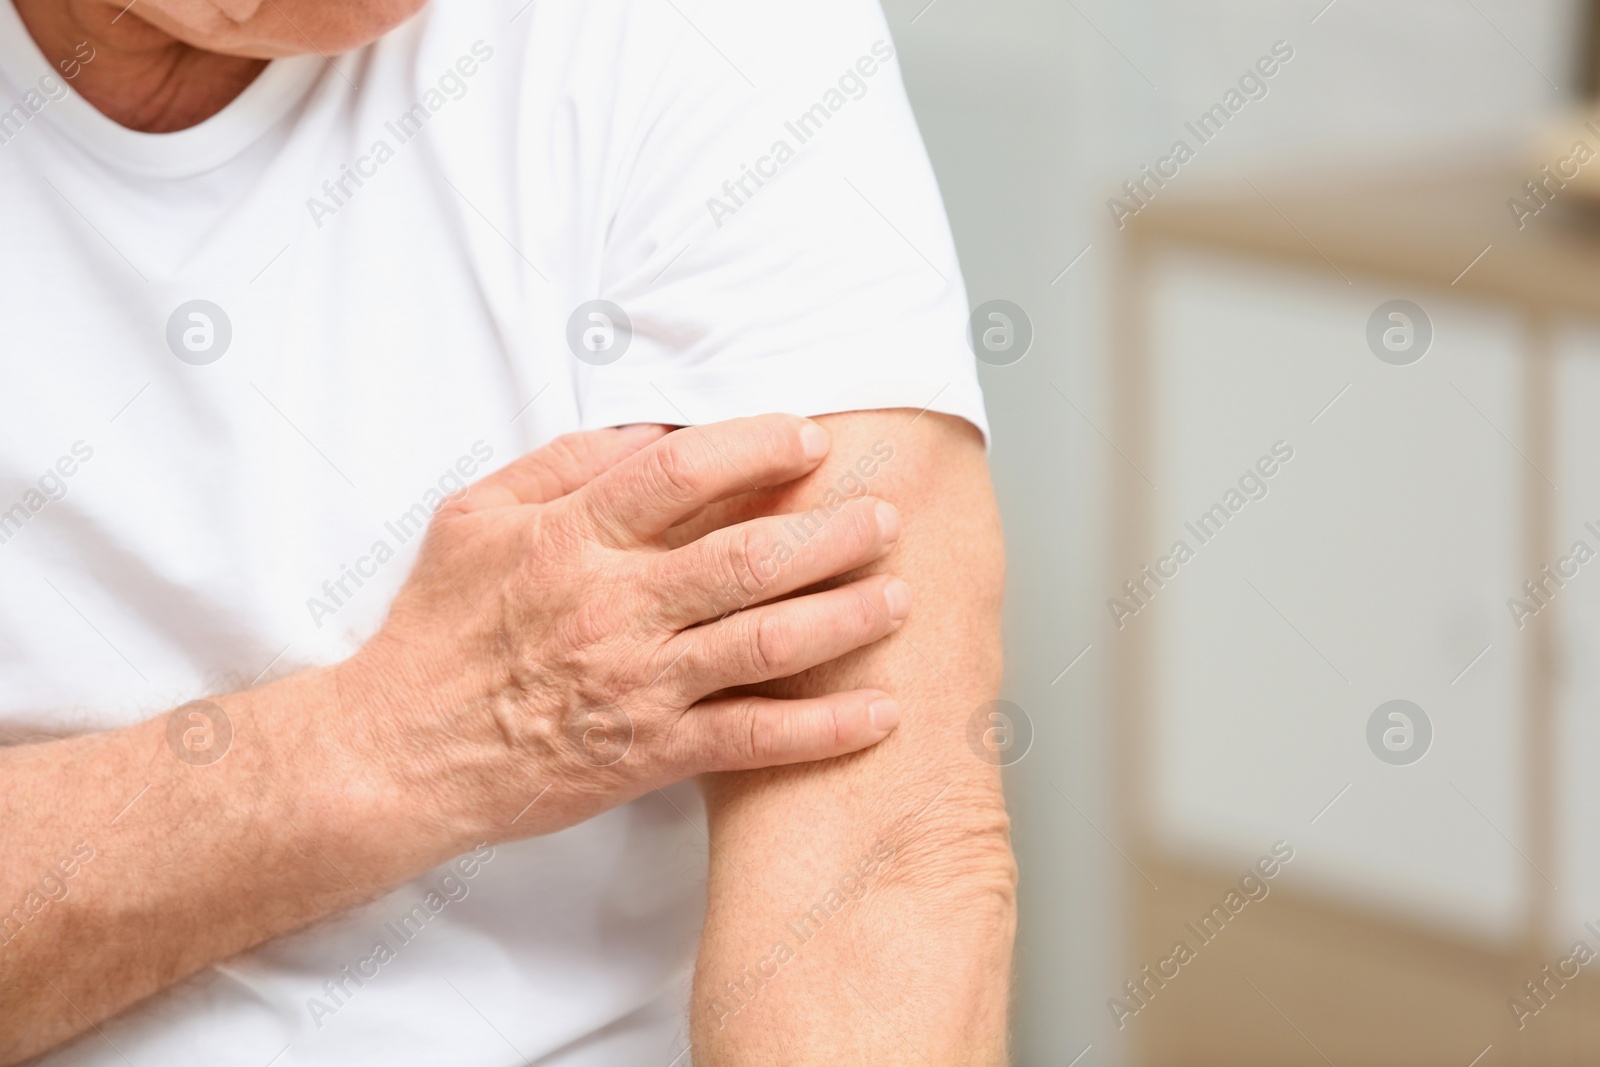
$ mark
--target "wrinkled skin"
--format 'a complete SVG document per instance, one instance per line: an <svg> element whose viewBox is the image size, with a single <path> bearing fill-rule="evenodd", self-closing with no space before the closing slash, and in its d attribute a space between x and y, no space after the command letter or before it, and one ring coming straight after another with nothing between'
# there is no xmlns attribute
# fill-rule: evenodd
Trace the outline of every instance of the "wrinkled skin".
<svg viewBox="0 0 1600 1067"><path fill-rule="evenodd" d="M826 450L826 434L808 420L776 414L665 434L658 426L568 436L486 478L436 514L417 565L380 633L340 671L341 698L354 722L378 734L365 751L384 753L389 774L413 804L420 794L468 843L553 832L666 784L711 771L736 770L818 759L858 750L885 737L899 711L884 693L870 688L786 701L731 691L823 664L897 630L909 609L909 592L901 579L883 573L799 597L788 595L882 557L899 534L895 509L866 496L848 503L800 546L785 524L804 520L791 514L754 519L669 548L673 528L719 499L793 480L815 468Z"/></svg>

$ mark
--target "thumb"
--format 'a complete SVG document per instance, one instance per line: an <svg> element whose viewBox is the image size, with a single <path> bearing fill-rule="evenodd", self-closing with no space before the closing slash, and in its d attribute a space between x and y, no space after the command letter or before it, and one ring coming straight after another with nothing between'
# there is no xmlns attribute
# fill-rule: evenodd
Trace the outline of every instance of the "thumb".
<svg viewBox="0 0 1600 1067"><path fill-rule="evenodd" d="M460 505L460 511L469 512L492 507L546 503L568 494L669 432L672 427L640 423L626 426L578 432L560 436L542 447L521 457L473 485Z"/></svg>

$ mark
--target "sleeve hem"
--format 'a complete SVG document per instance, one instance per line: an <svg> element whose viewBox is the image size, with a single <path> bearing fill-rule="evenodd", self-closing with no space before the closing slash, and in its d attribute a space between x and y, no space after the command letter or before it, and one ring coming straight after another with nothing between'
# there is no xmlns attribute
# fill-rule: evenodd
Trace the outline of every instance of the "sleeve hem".
<svg viewBox="0 0 1600 1067"><path fill-rule="evenodd" d="M646 383L630 382L645 388L609 389L596 385L585 402L581 426L588 429L642 422L695 425L773 412L811 416L856 411L891 409L927 410L963 418L980 431L987 449L990 445L990 435L981 392L972 380L896 379L853 381L843 387L814 382L797 383L790 381L730 381L727 371L715 373L704 372L658 377Z"/></svg>

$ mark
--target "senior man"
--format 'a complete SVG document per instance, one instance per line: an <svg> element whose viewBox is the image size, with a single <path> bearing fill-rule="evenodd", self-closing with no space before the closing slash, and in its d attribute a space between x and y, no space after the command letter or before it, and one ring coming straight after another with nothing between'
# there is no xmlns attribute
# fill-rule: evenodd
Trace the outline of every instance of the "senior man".
<svg viewBox="0 0 1600 1067"><path fill-rule="evenodd" d="M1014 880L997 771L967 727L997 687L1001 554L958 267L880 11L868 0L782 5L714 0L133 0L0 0L0 314L5 386L0 392L0 763L0 1063L151 1066L994 1063L1003 1060Z"/></svg>

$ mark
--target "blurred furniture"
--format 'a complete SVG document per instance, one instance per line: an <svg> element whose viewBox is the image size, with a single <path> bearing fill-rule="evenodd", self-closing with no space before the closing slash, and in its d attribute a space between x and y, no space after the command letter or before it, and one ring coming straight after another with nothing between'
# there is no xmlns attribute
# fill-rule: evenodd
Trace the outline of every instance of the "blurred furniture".
<svg viewBox="0 0 1600 1067"><path fill-rule="evenodd" d="M1536 1020L1519 1033L1506 1002L1571 940L1545 872L1562 870L1558 794L1561 772L1556 733L1558 627L1554 621L1527 628L1514 714L1520 739L1517 774L1522 825L1514 830L1526 859L1520 932L1508 939L1455 937L1290 881L1204 953L1195 974L1164 988L1130 1027L1137 1064L1289 1067L1304 1064L1482 1067L1600 1063L1600 967L1587 967ZM1434 292L1507 310L1525 323L1526 350L1518 354L1522 433L1514 445L1527 459L1520 499L1521 555L1513 569L1530 577L1560 555L1569 539L1556 493L1533 471L1560 469L1560 410L1551 339L1562 323L1600 321L1600 223L1561 197L1519 230L1507 205L1538 167L1484 164L1469 168L1443 163L1428 174L1381 179L1261 177L1220 194L1192 195L1175 183L1129 221L1117 280L1113 440L1133 467L1159 470L1162 427L1155 425L1151 326L1159 257L1179 249L1321 277L1337 289L1374 280L1398 292ZM1205 912L1240 874L1237 865L1208 866L1165 847L1153 824L1152 733L1164 650L1157 626L1131 625L1111 642L1121 765L1119 841L1128 854L1129 975L1166 954L1184 923ZM1153 521L1156 489L1114 457L1113 585L1166 551L1168 528ZM1361 346L1360 322L1353 324L1351 344Z"/></svg>

